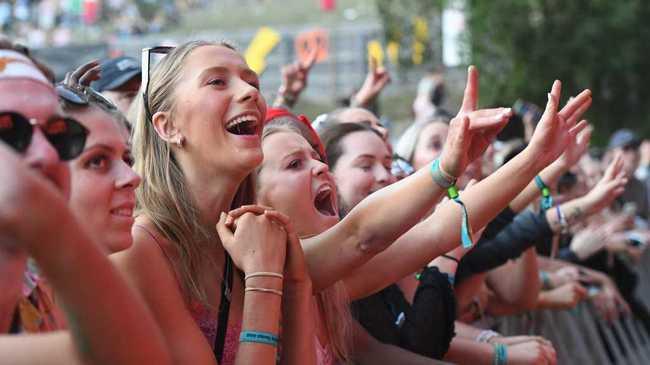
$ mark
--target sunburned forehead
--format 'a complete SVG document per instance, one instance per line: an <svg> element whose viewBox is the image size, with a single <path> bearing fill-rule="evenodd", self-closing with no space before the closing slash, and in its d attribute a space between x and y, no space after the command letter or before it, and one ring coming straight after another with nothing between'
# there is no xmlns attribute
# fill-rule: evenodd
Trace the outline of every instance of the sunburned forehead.
<svg viewBox="0 0 650 365"><path fill-rule="evenodd" d="M29 79L2 79L0 83L0 111L13 111L18 112L26 116L41 119L46 119L53 115L61 115L62 113L58 102L58 98L53 88L40 82Z"/></svg>

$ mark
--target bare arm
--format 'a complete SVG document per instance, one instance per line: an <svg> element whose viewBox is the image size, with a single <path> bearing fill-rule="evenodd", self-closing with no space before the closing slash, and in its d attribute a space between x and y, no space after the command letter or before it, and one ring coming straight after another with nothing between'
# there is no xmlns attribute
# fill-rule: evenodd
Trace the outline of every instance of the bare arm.
<svg viewBox="0 0 650 365"><path fill-rule="evenodd" d="M369 196L360 203L338 224L321 234L302 241L314 286L314 291L318 291L336 281L384 249L424 217L435 205L446 191L433 181L428 166L408 177ZM459 176L464 170L468 163L481 155L493 137L506 124L511 112L505 108L481 110L476 111L477 74L474 68L470 69L464 102L459 114L451 123L448 137L440 160L440 168L452 176ZM394 202L399 200L401 209L395 209ZM454 207L450 209L455 213L460 214Z"/></svg>
<svg viewBox="0 0 650 365"><path fill-rule="evenodd" d="M523 311L535 308L541 285L539 281L539 273L535 248L528 248L521 257L489 272L486 279L489 286L495 294L504 302L517 307L521 311Z"/></svg>
<svg viewBox="0 0 650 365"><path fill-rule="evenodd" d="M539 175L542 180L547 186L551 187L555 186L559 178L574 165L578 162L581 157L585 154L588 148L592 132L592 127L587 127L584 131L579 134L575 139L571 140L565 152L556 160L547 167L542 170ZM530 181L526 187L509 205L514 212L519 212L526 208L530 203L540 196L540 190L534 181Z"/></svg>
<svg viewBox="0 0 650 365"><path fill-rule="evenodd" d="M482 181L463 191L461 197L467 209L471 227L483 227L503 209L523 190L539 171L561 154L569 141L573 140L580 131L587 126L586 122L576 123L577 119L587 110L591 101L590 91L585 91L568 103L561 111L557 113L557 101L559 97L559 82L553 86L553 96L549 98L549 104L532 140L527 148L502 167ZM457 203L449 201L440 205L431 216L401 237L392 245L345 278L351 298L363 297L378 290L425 265L433 258L451 250L460 243L461 212ZM390 217L396 217L394 213L387 213ZM399 262L393 259L400 256Z"/></svg>
<svg viewBox="0 0 650 365"><path fill-rule="evenodd" d="M94 243L78 223L67 207L66 201L54 187L21 164L3 145L0 150L4 165L0 172L3 183L0 193L0 201L10 209L1 209L0 216L4 244L12 240L21 249L34 258L61 300L65 311L74 348L85 362L96 364L132 364L153 363L168 364L170 360L160 332L146 306L110 263L104 251ZM4 362L15 363L8 357L17 355L23 358L28 355L10 351L1 355Z"/></svg>

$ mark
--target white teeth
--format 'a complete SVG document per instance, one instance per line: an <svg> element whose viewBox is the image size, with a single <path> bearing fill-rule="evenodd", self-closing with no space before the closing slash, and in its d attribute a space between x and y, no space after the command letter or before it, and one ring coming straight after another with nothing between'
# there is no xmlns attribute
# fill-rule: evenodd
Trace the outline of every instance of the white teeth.
<svg viewBox="0 0 650 365"><path fill-rule="evenodd" d="M116 209L112 211L113 214L119 216L124 216L131 217L133 214L133 210L129 208L119 208L121 209Z"/></svg>
<svg viewBox="0 0 650 365"><path fill-rule="evenodd" d="M226 129L230 129L235 126L241 123L248 122L258 123L257 122L257 118L253 115L244 115L236 118L232 120L226 124Z"/></svg>

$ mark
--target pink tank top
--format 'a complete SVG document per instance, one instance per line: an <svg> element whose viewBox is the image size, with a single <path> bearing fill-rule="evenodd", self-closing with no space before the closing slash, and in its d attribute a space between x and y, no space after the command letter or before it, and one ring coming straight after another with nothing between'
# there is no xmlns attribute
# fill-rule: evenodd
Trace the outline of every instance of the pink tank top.
<svg viewBox="0 0 650 365"><path fill-rule="evenodd" d="M217 330L217 311L211 310L200 303L196 302L191 302L188 309L193 318L209 344L212 348L215 342ZM233 365L238 348L241 329L241 323L236 324L230 324L227 329L224 344L223 355L222 360L218 363L221 365ZM133 227L141 228L151 236L161 250L169 263L173 267L171 258L161 244L156 235L143 225L137 224ZM173 270L175 275L177 271ZM178 283L178 276L176 278Z"/></svg>

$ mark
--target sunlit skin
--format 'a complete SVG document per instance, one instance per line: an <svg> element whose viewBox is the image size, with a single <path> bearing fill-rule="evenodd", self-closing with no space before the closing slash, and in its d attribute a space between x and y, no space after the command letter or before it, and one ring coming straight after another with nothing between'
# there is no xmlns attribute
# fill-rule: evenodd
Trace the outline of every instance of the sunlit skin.
<svg viewBox="0 0 650 365"><path fill-rule="evenodd" d="M40 82L28 79L15 79L0 81L0 111L10 111L17 112L28 118L37 120L39 126L44 126L51 117L62 115L57 96L52 88ZM66 164L61 162L55 148L48 142L40 127L35 129L29 147L23 154L24 160L30 167L38 171L51 182L67 197L70 191L69 170Z"/></svg>
<svg viewBox="0 0 650 365"><path fill-rule="evenodd" d="M133 101L138 94L141 82L141 78L137 76L131 79L119 87L115 89L111 90L107 90L102 93L105 97L112 101L122 113L127 114Z"/></svg>
<svg viewBox="0 0 650 365"><path fill-rule="evenodd" d="M390 174L391 162L391 156L386 145L377 134L370 131L360 131L351 133L342 138L340 142L343 153L339 158L332 172L334 176L342 203L347 211L358 204L362 200L372 193L388 185L394 181L394 177Z"/></svg>
<svg viewBox="0 0 650 365"><path fill-rule="evenodd" d="M123 250L131 246L132 242L131 229L133 222L133 210L135 206L135 189L142 179L131 169L132 160L129 134L125 126L118 124L110 115L96 107L91 107L71 114L90 130L85 148L81 155L69 163L71 172L71 187L70 206L77 217L93 232L93 236L111 253Z"/></svg>
<svg viewBox="0 0 650 365"><path fill-rule="evenodd" d="M0 83L0 111L10 111L19 113L30 119L36 119L39 126L44 126L51 117L62 115L57 96L52 88L39 82L28 79L3 79ZM57 152L47 140L40 127L34 129L30 145L22 155L23 161L30 167L47 179L59 191L67 198L70 190L70 179L68 166L60 160ZM25 269L26 253L19 251L9 251L2 249L0 253L0 279L0 293L4 293L0 298L0 332L6 332L9 328L17 301L22 295L22 280L5 280L9 278L22 278Z"/></svg>
<svg viewBox="0 0 650 365"><path fill-rule="evenodd" d="M258 176L258 188L257 195L259 204L270 206L290 217L296 231L300 237L308 237L321 233L336 224L339 220L338 215L325 215L316 208L314 201L319 190L326 187L332 190L332 201L336 209L336 189L333 177L330 173L327 164L321 161L317 153L301 135L288 131L281 131L273 134L265 138L262 145L265 157L262 167Z"/></svg>
<svg viewBox="0 0 650 365"><path fill-rule="evenodd" d="M414 149L412 160L412 164L415 169L419 169L427 165L440 156L448 133L449 128L447 124L440 122L434 122L425 126L421 131Z"/></svg>
<svg viewBox="0 0 650 365"><path fill-rule="evenodd" d="M184 145L175 151L185 175L191 181L201 178L205 181L213 181L222 177L236 176L242 179L261 163L263 158L260 146L261 126L266 110L266 104L259 90L259 81L257 76L246 64L243 58L233 50L223 46L204 46L196 49L188 56L182 70L183 76L175 92L176 105L172 112L165 112L172 121L173 126L184 139ZM258 122L257 132L253 135L236 135L225 130L228 122L241 115L253 115Z"/></svg>

